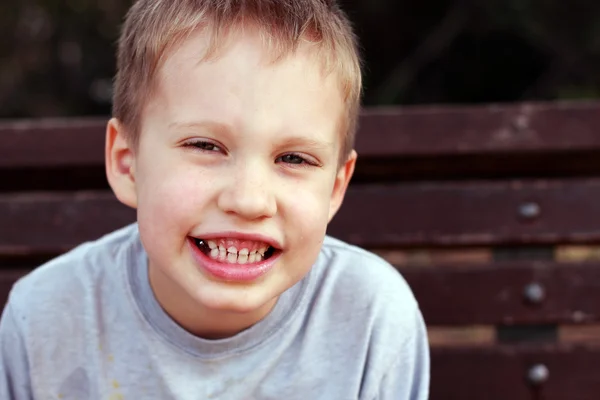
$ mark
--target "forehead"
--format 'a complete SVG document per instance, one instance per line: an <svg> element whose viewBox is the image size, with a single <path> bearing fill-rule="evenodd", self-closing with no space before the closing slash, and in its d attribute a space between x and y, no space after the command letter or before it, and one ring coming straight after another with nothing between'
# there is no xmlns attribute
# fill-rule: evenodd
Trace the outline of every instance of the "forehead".
<svg viewBox="0 0 600 400"><path fill-rule="evenodd" d="M307 42L300 45L297 50L276 60L256 29L230 34L213 58L205 59L210 40L201 31L195 32L168 56L158 73L155 94L151 102L155 104L155 111L160 111L168 120L188 120L192 118L219 118L241 130L252 128L282 131L301 128L304 132L333 133L339 136L341 121L344 111L343 94L336 74L325 72L319 59L314 44Z"/></svg>

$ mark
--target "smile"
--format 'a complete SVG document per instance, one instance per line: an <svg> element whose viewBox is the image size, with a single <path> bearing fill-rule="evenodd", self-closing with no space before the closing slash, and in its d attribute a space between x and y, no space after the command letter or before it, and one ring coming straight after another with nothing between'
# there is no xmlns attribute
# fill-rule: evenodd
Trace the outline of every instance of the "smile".
<svg viewBox="0 0 600 400"><path fill-rule="evenodd" d="M209 240L194 238L194 244L207 256L216 261L232 264L252 264L259 263L272 257L276 250L274 247L264 242L234 239L228 238L211 239Z"/></svg>
<svg viewBox="0 0 600 400"><path fill-rule="evenodd" d="M189 243L191 247L193 256L200 270L219 280L234 282L252 282L267 274L275 265L283 252L279 246L275 247L276 242L267 243L259 237L243 235L236 235L239 237L214 237L207 238L189 237Z"/></svg>

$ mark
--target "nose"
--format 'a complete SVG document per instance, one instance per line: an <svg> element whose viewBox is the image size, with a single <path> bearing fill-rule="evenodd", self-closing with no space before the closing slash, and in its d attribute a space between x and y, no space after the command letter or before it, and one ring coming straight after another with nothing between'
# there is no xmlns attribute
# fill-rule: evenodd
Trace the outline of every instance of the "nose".
<svg viewBox="0 0 600 400"><path fill-rule="evenodd" d="M269 179L267 168L257 165L246 163L240 163L230 170L226 179L226 183L218 198L218 207L223 211L229 214L234 214L246 220L253 220L272 217L277 213L277 205L274 193L274 183L272 179Z"/></svg>

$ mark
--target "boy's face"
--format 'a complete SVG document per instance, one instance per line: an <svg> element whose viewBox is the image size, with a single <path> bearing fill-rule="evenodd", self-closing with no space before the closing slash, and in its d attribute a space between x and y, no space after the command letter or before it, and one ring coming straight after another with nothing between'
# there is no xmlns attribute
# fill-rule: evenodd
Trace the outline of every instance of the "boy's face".
<svg viewBox="0 0 600 400"><path fill-rule="evenodd" d="M328 223L339 207L354 167L355 153L340 168L338 162L341 145L340 124L345 107L335 74L325 76L307 44L301 46L296 54L275 63L269 63L270 57L261 44L258 33L246 30L243 37L237 35L215 61L199 61L207 42L201 33L192 36L167 59L158 76L157 90L144 111L138 148L134 151L129 148L118 121L111 121L107 131L107 171L110 183L120 201L137 208L140 234L148 255L151 281L159 301L184 326L193 326L192 316L177 310L187 310L198 316L225 312L251 316L248 320L251 324L268 313L279 295L297 282L308 272L318 255Z"/></svg>

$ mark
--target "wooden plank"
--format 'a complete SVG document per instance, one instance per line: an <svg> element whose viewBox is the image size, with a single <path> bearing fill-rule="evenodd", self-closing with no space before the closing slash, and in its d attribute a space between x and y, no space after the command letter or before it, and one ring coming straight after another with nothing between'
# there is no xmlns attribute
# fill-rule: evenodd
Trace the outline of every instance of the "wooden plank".
<svg viewBox="0 0 600 400"><path fill-rule="evenodd" d="M372 108L362 111L356 147L361 157L367 159L375 157L446 156L482 154L581 152L600 151L600 102L556 102L552 103L523 103L510 105L454 106L433 107L428 106ZM103 163L104 135L107 118L65 118L55 119L8 121L0 123L0 168L34 167L81 166L99 165Z"/></svg>
<svg viewBox="0 0 600 400"><path fill-rule="evenodd" d="M566 399L589 400L597 400L600 389L600 347L592 345L549 345L545 346L507 346L458 348L454 347L432 349L430 400L456 400L475 399L498 400L562 400ZM538 386L530 385L527 379L530 369L537 365L544 365L549 372L547 381Z"/></svg>
<svg viewBox="0 0 600 400"><path fill-rule="evenodd" d="M452 183L420 183L389 186L358 186L351 188L343 206L327 231L334 236L360 246L379 249L415 246L431 246L578 243L600 242L600 226L592 216L600 214L600 180L573 180L565 181ZM135 220L135 213L119 203L110 192L93 191L76 193L32 193L0 195L0 254L29 254L61 252L85 240L93 239ZM530 202L538 205L540 214L538 218L524 218L519 216L519 207Z"/></svg>
<svg viewBox="0 0 600 400"><path fill-rule="evenodd" d="M437 326L427 325L427 331L428 339L430 347L443 347L488 346L494 346L496 343L496 330L494 326L467 325L463 326Z"/></svg>
<svg viewBox="0 0 600 400"><path fill-rule="evenodd" d="M575 326L571 325L567 325L559 327L559 338L560 342L567 343L591 343L600 344L600 324L591 324L593 325Z"/></svg>
<svg viewBox="0 0 600 400"><path fill-rule="evenodd" d="M106 118L85 118L69 119L59 119L25 120L20 121L4 122L0 124L0 168L8 168L39 167L43 168L69 166L81 166L100 165L104 163L104 141Z"/></svg>
<svg viewBox="0 0 600 400"><path fill-rule="evenodd" d="M556 102L554 103L525 103L504 105L462 106L426 106L373 108L365 110L360 121L361 128L357 137L357 148L362 156L368 157L375 156L423 156L452 155L482 153L518 153L590 150L600 150L600 102Z"/></svg>
<svg viewBox="0 0 600 400"><path fill-rule="evenodd" d="M369 157L362 153L359 155L353 179L353 183L365 183L409 181L485 179L504 179L517 177L538 179L542 178L581 177L592 177L600 175L600 151L540 153L471 154L454 156L421 156L388 158L375 156Z"/></svg>
<svg viewBox="0 0 600 400"><path fill-rule="evenodd" d="M98 165L96 166L69 166L46 168L33 168L15 169L11 168L5 169L0 168L0 193L32 191L66 191L99 190L109 190L109 185L106 176L104 165Z"/></svg>
<svg viewBox="0 0 600 400"><path fill-rule="evenodd" d="M600 179L584 180L563 180L427 183L351 186L341 209L330 224L329 232L344 240L365 247L427 246L541 244L568 243L592 243L600 241L600 226L592 216L600 214Z"/></svg>
<svg viewBox="0 0 600 400"><path fill-rule="evenodd" d="M458 248L417 248L400 250L394 249L378 249L374 248L370 249L374 253L385 259L392 264L402 267L414 267L429 266L439 264L485 264L493 261L493 255L492 248L488 247L484 247L466 248L460 247Z"/></svg>
<svg viewBox="0 0 600 400"><path fill-rule="evenodd" d="M413 291L419 303L427 325L459 325L463 324L498 325L578 324L600 321L600 263L568 264L538 261L513 261L479 266L474 266L403 268L399 269ZM530 301L525 292L529 284L536 284L541 290L542 295L539 301Z"/></svg>
<svg viewBox="0 0 600 400"><path fill-rule="evenodd" d="M135 221L135 211L119 203L111 192L80 192L75 194L69 193L53 193L13 194L0 196L0 250L0 254L13 255L59 254L85 241L96 239L105 234Z"/></svg>
<svg viewBox="0 0 600 400"><path fill-rule="evenodd" d="M496 327L492 325L474 325L442 326L428 325L427 329L428 333L429 345L432 347L439 347L496 346L498 341ZM600 345L600 324L579 325L562 325L558 326L558 343L565 344ZM531 339L528 343L532 343Z"/></svg>
<svg viewBox="0 0 600 400"><path fill-rule="evenodd" d="M561 245L555 247L554 258L556 261L569 262L596 261L600 261L600 245Z"/></svg>
<svg viewBox="0 0 600 400"><path fill-rule="evenodd" d="M439 347L496 346L498 340L496 327L491 325L475 325L441 326L429 325L427 328L429 343L430 347ZM587 325L564 325L558 326L558 343L565 344L600 345L600 324L589 324Z"/></svg>

